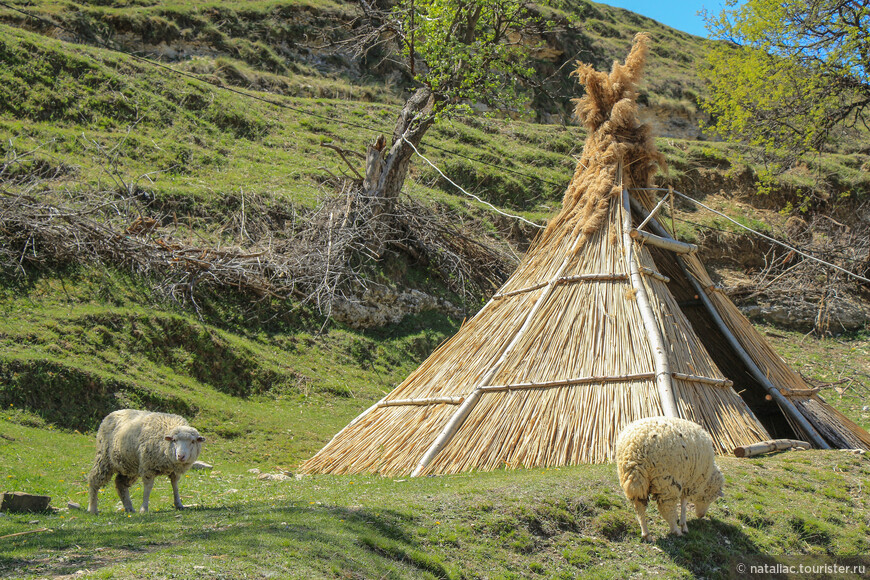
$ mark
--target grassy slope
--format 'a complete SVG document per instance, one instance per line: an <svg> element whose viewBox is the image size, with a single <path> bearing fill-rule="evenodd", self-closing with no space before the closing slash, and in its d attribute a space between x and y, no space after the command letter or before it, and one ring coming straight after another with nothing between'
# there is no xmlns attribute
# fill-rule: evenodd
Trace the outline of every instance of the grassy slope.
<svg viewBox="0 0 870 580"><path fill-rule="evenodd" d="M865 498L856 494L868 472L864 459L837 454L797 454L744 462L723 460L731 492L689 540L664 539L653 547L639 544L631 513L618 492L612 466L487 474L397 482L375 478L310 478L285 484L255 481L246 469L291 469L354 416L405 377L460 322L429 313L377 331L361 332L335 327L317 337L323 318L295 304L257 303L229 294L203 300L201 316L160 296L152 283L106 267L31 271L28 278L4 277L0 302L0 477L9 489L51 494L57 507L69 500L84 503L85 475L92 457L92 429L107 410L123 404L182 411L210 438L203 459L217 465L214 473L193 472L184 480L184 500L202 507L175 517L162 480L154 494L156 513L145 517L113 514L113 489L103 491L104 516L94 519L73 511L46 516L0 516L0 536L45 526L54 531L5 539L0 568L4 576L67 574L86 569L95 577L166 576L421 577L503 577L652 574L717 576L731 553L866 553L868 511ZM57 175L47 183L60 195L119 188L117 179L155 197L149 211L176 213L194 234L213 241L236 209L234 195L241 191L263 198L266 205L305 208L316 204L329 171L340 172L341 164L321 141L361 151L374 134L315 117L306 112L388 130L396 113L395 96L347 78L304 67L264 70L271 49L254 47L255 26L277 27L274 3L155 3L133 10L91 6L78 24L89 28L110 16L142 31L156 25L228 48L222 57L203 57L185 66L226 83L255 84L274 80L296 111L249 100L197 82L185 80L108 51L66 43L0 23L2 153L41 148L16 171ZM546 219L557 205L583 139L577 128L467 119L440 125L426 138L430 143L541 177L552 183L530 180L433 149L426 153L452 176L488 200L533 219ZM842 345L832 341L794 346L799 337L789 334L776 344L811 377L830 381L829 366L846 364L866 373L867 337L857 335ZM580 2L560 6L587 15L590 45L603 64L623 55L634 31L651 23L620 11ZM691 183L731 164L719 145L662 140L676 179ZM501 228L420 165L408 192L419 199L471 213L493 230ZM649 86L684 88L651 93L651 100L687 99L691 81L668 82L666 72L690 78L685 63L666 67L652 61ZM863 394L857 385L828 399L867 428ZM81 8L71 3L38 2L33 6L69 24ZM293 3L294 11L342 11L342 4ZM860 166L849 156L843 174L862 188ZM717 183L744 183L748 177L737 166ZM671 31L676 46L695 52L698 44Z"/></svg>
<svg viewBox="0 0 870 580"><path fill-rule="evenodd" d="M247 469L256 465L269 472L261 457L234 456L232 461L220 461L221 444L207 443L202 459L216 463L213 471L190 472L182 482L182 498L196 508L180 513L173 511L168 483L162 478L155 487L150 515L116 513L114 489L101 492L102 516L96 517L70 509L53 514L0 516L0 535L46 528L50 530L5 539L0 562L0 576L32 578L85 572L82 577L107 578L150 577L437 578L601 578L650 577L727 577L732 557L759 555L866 555L869 510L864 488L870 468L866 459L846 452L795 452L748 460L724 457L718 461L726 476L726 497L712 506L709 519L689 521L690 534L682 539L665 535L666 526L653 509L652 530L658 541L652 545L642 544L633 511L620 493L613 465L514 471L416 479L391 479L368 476L318 476L284 482L260 481ZM0 446L6 487L50 494L55 504L86 503L84 479L91 453L89 437L4 422L0 423ZM142 490L134 486L134 499Z"/></svg>
<svg viewBox="0 0 870 580"><path fill-rule="evenodd" d="M171 305L149 302L150 288L108 270L89 270L40 279L28 288L7 289L0 326L3 354L0 364L0 398L3 408L38 412L40 426L93 432L107 412L122 406L162 409L187 415L226 453L240 453L289 466L313 454L328 436L406 377L439 342L456 331L455 323L434 314L413 315L388 329L365 333L335 327L322 336L314 336L323 319L303 313L271 320L239 321L241 314L257 317L257 313L243 310L226 298L220 311L203 310L204 321ZM110 302L99 298L111 293Z"/></svg>

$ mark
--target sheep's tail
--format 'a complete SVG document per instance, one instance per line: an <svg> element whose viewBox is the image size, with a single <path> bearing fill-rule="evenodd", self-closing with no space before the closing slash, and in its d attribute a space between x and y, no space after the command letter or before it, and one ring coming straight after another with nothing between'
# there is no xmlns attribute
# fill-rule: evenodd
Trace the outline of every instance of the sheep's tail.
<svg viewBox="0 0 870 580"><path fill-rule="evenodd" d="M623 489L628 499L646 499L649 494L649 482L645 475L637 464L629 464L626 468L621 477Z"/></svg>

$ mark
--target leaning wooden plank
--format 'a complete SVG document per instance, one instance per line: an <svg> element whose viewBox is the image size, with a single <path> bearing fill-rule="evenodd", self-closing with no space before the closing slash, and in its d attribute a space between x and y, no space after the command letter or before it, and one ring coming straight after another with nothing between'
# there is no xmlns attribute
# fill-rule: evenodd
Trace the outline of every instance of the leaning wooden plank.
<svg viewBox="0 0 870 580"><path fill-rule="evenodd" d="M695 252L699 249L697 245L678 241L673 239L663 237L633 228L630 232L631 238L640 240L648 244L675 252L679 254L686 254Z"/></svg>
<svg viewBox="0 0 870 580"><path fill-rule="evenodd" d="M751 457L767 453L786 450L794 448L805 449L811 449L811 444L807 442L793 439L775 439L744 446L739 446L734 449L734 455L737 457Z"/></svg>

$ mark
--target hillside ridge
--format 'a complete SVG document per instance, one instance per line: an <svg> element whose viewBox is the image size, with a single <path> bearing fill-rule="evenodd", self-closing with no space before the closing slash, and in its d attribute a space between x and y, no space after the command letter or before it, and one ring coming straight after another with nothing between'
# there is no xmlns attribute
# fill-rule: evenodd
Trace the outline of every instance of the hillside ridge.
<svg viewBox="0 0 870 580"><path fill-rule="evenodd" d="M398 239L386 248L335 239L333 217L354 204L350 187L363 161L344 162L337 149L354 160L372 138L393 124L407 81L386 70L354 64L328 44L314 48L300 41L315 24L335 35L353 14L351 3L313 1L305 3L239 2L174 4L159 2L81 4L44 0L15 5L40 15L40 21L0 6L0 177L4 188L2 280L6 351L0 362L6 385L0 391L0 404L29 409L56 426L88 430L110 406L122 404L172 409L210 417L217 430L239 399L308 408L314 399L339 409L324 424L337 426L356 414L358 407L388 391L473 314L512 271L537 229L493 212L463 195L425 163L415 164L401 204ZM561 70L562 103L541 102L536 119L458 118L436 125L424 141L424 153L450 177L490 204L542 225L559 206L585 135L560 115L577 91L564 63L583 58L606 70L640 28L654 28L651 61L642 98L650 108L685 109L684 124L702 90L690 66L704 41L619 10L579 0L554 4L549 13L562 24L540 71ZM868 255L860 226L868 221L866 155L844 154L821 161L834 168L829 192L809 188L806 168L761 190L758 168L735 158L733 147L719 142L660 137L657 142L670 168L657 178L765 232L809 244L817 228L834 255ZM693 206L678 201L669 215L680 238L699 243L719 282L764 317L807 329L823 319L826 332L859 331L868 323L866 290L813 269L806 276L837 284L832 295L823 283L757 290L791 264L788 254ZM225 437L259 430L246 410ZM292 458L313 450L321 431L313 429ZM781 213L786 204L799 205L809 190L814 194L805 212ZM114 42L158 64L102 47ZM228 371L246 376L233 387L223 377Z"/></svg>

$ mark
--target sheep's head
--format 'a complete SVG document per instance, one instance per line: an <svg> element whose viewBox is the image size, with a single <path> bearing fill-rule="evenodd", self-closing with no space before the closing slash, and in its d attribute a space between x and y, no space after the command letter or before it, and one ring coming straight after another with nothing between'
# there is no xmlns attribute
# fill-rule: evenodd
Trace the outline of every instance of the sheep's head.
<svg viewBox="0 0 870 580"><path fill-rule="evenodd" d="M703 518L711 504L719 497L724 495L722 491L724 483L724 477L717 467L714 466L714 470L703 489L694 500L695 511L698 518Z"/></svg>
<svg viewBox="0 0 870 580"><path fill-rule="evenodd" d="M201 445L205 440L194 427L186 426L179 426L173 428L165 437L166 441L170 442L170 452L179 463L193 463L197 458L201 449Z"/></svg>

